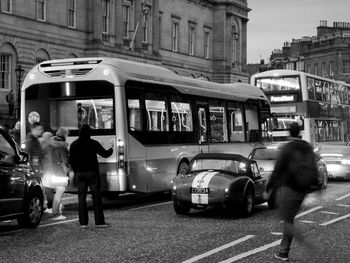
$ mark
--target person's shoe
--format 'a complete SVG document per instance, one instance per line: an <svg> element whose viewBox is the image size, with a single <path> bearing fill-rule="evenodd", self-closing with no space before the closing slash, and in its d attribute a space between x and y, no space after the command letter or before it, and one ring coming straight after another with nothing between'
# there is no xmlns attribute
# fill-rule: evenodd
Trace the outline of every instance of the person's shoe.
<svg viewBox="0 0 350 263"><path fill-rule="evenodd" d="M66 218L66 216L60 215L51 219L54 220L65 220Z"/></svg>
<svg viewBox="0 0 350 263"><path fill-rule="evenodd" d="M52 212L52 208L47 208L44 210L44 214L45 213L51 214Z"/></svg>
<svg viewBox="0 0 350 263"><path fill-rule="evenodd" d="M110 224L106 223L102 224L95 225L96 228L105 228L110 227Z"/></svg>
<svg viewBox="0 0 350 263"><path fill-rule="evenodd" d="M278 252L280 253L274 254L274 256L275 258L283 261L287 261L289 260L288 253L282 253Z"/></svg>
<svg viewBox="0 0 350 263"><path fill-rule="evenodd" d="M88 226L89 225L80 225L80 228L86 229Z"/></svg>

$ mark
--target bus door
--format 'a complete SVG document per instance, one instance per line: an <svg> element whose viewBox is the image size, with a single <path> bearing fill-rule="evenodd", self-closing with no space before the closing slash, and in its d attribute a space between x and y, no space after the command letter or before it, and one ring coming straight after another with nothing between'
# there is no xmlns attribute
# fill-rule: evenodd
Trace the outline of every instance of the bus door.
<svg viewBox="0 0 350 263"><path fill-rule="evenodd" d="M208 127L208 114L209 110L207 105L197 105L198 123L198 142L199 147L198 152L201 153L207 153L209 149L208 140L208 136L209 132Z"/></svg>

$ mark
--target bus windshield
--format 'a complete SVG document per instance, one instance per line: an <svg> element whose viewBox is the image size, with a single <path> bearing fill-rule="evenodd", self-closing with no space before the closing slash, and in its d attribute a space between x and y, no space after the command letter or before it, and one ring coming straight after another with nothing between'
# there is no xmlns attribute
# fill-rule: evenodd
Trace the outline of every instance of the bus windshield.
<svg viewBox="0 0 350 263"><path fill-rule="evenodd" d="M26 111L27 126L35 121L39 121L43 123L45 130L54 131L61 127L67 129L71 135L77 135L78 131L82 124L88 124L92 129L92 133L95 135L112 133L114 130L114 99L113 101L114 92L113 85L109 83L101 81L94 81L90 82L73 82L57 83L34 85L28 88L26 91L25 113Z"/></svg>

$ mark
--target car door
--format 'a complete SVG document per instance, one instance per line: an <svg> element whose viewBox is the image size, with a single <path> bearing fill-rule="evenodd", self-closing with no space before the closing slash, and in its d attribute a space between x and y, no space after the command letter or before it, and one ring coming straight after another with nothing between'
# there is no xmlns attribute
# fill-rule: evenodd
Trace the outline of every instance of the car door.
<svg viewBox="0 0 350 263"><path fill-rule="evenodd" d="M21 170L21 169L16 162L16 156L18 157L16 151L14 142L9 141L12 139L3 131L5 130L0 130L0 216L15 214L21 211L24 194L25 186L25 174Z"/></svg>
<svg viewBox="0 0 350 263"><path fill-rule="evenodd" d="M252 176L252 180L254 181L255 187L255 197L258 201L263 199L263 197L262 195L265 190L266 184L266 178L262 177L259 171L259 169L256 162L252 162L251 164Z"/></svg>

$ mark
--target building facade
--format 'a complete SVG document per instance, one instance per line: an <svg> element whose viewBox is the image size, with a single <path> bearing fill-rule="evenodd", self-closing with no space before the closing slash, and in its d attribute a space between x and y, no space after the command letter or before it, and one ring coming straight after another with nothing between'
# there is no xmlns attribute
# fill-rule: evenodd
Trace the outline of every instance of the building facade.
<svg viewBox="0 0 350 263"><path fill-rule="evenodd" d="M288 42L284 43L284 47L277 52L273 52L270 58L270 62L269 69L278 68L282 68L302 71L328 78L339 80L350 83L350 23L344 22L334 22L332 26L328 26L327 21L322 20L317 28L317 35L312 37L303 37L300 39L293 39L292 42Z"/></svg>
<svg viewBox="0 0 350 263"><path fill-rule="evenodd" d="M44 0L1 0L0 6L0 111L6 112L8 105L6 97L12 89L15 100L16 107L18 107L18 100L19 80L15 73L19 64L26 72L36 64L46 60L67 58L100 56L117 57L130 60L162 65L182 75L196 78L200 77L213 81L224 83L239 81L248 82L248 76L246 68L247 32L248 13L247 0L66 0L62 1Z"/></svg>

